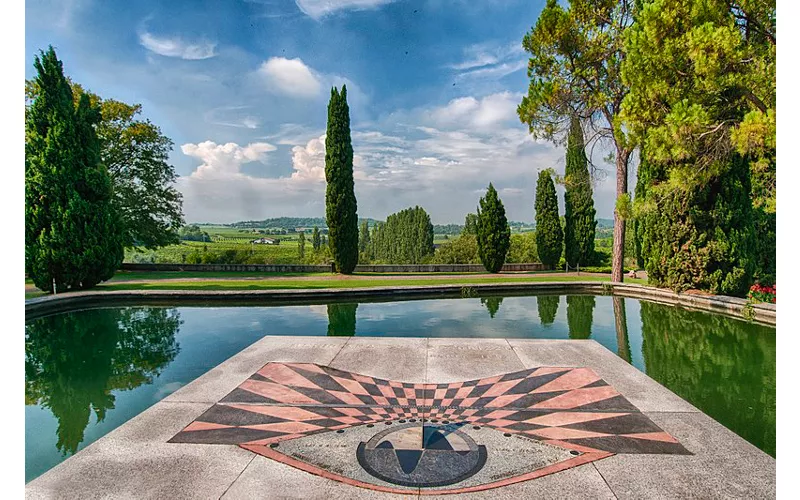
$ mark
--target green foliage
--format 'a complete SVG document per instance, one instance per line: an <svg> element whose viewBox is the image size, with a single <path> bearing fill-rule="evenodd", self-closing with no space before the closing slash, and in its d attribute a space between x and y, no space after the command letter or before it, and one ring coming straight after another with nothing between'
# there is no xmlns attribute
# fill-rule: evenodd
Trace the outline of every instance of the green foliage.
<svg viewBox="0 0 800 500"><path fill-rule="evenodd" d="M485 197L480 199L477 215L477 237L478 255L486 270L492 273L499 272L505 261L510 244L510 231L503 204L492 184L490 183Z"/></svg>
<svg viewBox="0 0 800 500"><path fill-rule="evenodd" d="M566 299L567 303L567 319L570 339L588 339L591 335L591 329L593 321L593 313L595 305L595 297L588 295L568 295Z"/></svg>
<svg viewBox="0 0 800 500"><path fill-rule="evenodd" d="M357 203L354 191L353 168L353 151L351 139L349 109L347 102L346 86L343 85L340 93L336 88L332 88L330 101L328 107L328 116L326 141L326 218L329 230L329 238L334 264L337 271L344 274L351 274L358 262L358 228Z"/></svg>
<svg viewBox="0 0 800 500"><path fill-rule="evenodd" d="M436 251L431 263L442 264L475 264L480 263L478 252L477 236L473 235L463 235L442 244Z"/></svg>
<svg viewBox="0 0 800 500"><path fill-rule="evenodd" d="M560 296L556 295L541 295L536 297L538 313L542 325L548 325L553 324L560 304Z"/></svg>
<svg viewBox="0 0 800 500"><path fill-rule="evenodd" d="M539 262L536 244L536 235L532 232L516 234L510 235L510 245L505 262L512 263L535 263Z"/></svg>
<svg viewBox="0 0 800 500"><path fill-rule="evenodd" d="M327 305L328 323L327 336L354 336L356 332L356 315L358 303L349 303L345 304L339 303L332 303Z"/></svg>
<svg viewBox="0 0 800 500"><path fill-rule="evenodd" d="M95 309L89 314L78 312L57 314L31 321L25 325L25 405L38 404L49 409L58 421L56 447L64 454L74 454L84 439L84 433L93 412L97 422L102 422L108 411L114 409L116 392L130 390L153 381L180 351L175 338L181 323L177 309L137 307Z"/></svg>
<svg viewBox="0 0 800 500"><path fill-rule="evenodd" d="M211 241L211 238L207 232L203 231L196 225L189 225L181 228L179 232L179 237L181 241L201 241L206 242Z"/></svg>
<svg viewBox="0 0 800 500"><path fill-rule="evenodd" d="M539 174L537 185L535 204L536 238L537 253L542 264L551 269L555 267L563 252L563 233L560 219L558 213L558 207L556 193L551 170L542 170Z"/></svg>
<svg viewBox="0 0 800 500"><path fill-rule="evenodd" d="M579 119L573 115L568 138L565 174L565 214L564 239L565 257L570 267L585 266L593 263L595 255L594 244L596 223L595 218L596 212L592 195L592 187L584 145L584 136Z"/></svg>
<svg viewBox="0 0 800 500"><path fill-rule="evenodd" d="M744 296L752 282L756 264L754 257L756 242L749 198L749 179L747 162L741 159L733 162L728 173L693 191L651 189L646 201L654 207L646 212L642 219L643 229L642 249L649 283L679 291L690 289L702 289L717 294Z"/></svg>
<svg viewBox="0 0 800 500"><path fill-rule="evenodd" d="M320 249L321 243L319 228L316 225L313 229L312 238L312 247L315 252L316 252Z"/></svg>
<svg viewBox="0 0 800 500"><path fill-rule="evenodd" d="M637 203L640 223L644 224L642 242L645 264L652 282L675 289L698 288L720 293L743 295L755 276L774 275L774 234L769 217L762 217L772 205L774 178L775 42L774 5L751 2L652 0L637 10L636 21L626 36L626 58L621 72L631 91L624 100L622 118L647 155L649 173L643 203Z"/></svg>
<svg viewBox="0 0 800 500"><path fill-rule="evenodd" d="M434 255L433 242L434 234L429 214L422 208L417 206L403 210L387 217L386 222L377 226L371 238L369 252L377 261L395 264L420 264Z"/></svg>
<svg viewBox="0 0 800 500"><path fill-rule="evenodd" d="M105 100L68 79L73 95L73 100L77 108L82 95L87 96L91 105L100 110L100 119L94 126L100 146L100 161L107 169L112 181L114 196L113 203L120 215L125 247L142 247L151 249L179 242L179 229L184 223L182 213L182 195L174 186L176 179L174 167L167 162L173 146L172 141L161 133L160 129L150 121L137 118L143 109L140 104L131 105L111 99ZM34 102L42 89L36 80L26 80L26 102Z"/></svg>
<svg viewBox="0 0 800 500"><path fill-rule="evenodd" d="M50 48L35 58L36 76L33 81L40 91L26 112L25 175L26 221L25 226L26 272L39 289L52 292L54 282L58 292L91 287L111 277L122 261L124 252L119 216L112 203L113 191L107 169L100 162L100 149L94 127L100 118L99 110L91 105L87 96L81 96L77 108L73 103L73 94L54 49Z"/></svg>
<svg viewBox="0 0 800 500"><path fill-rule="evenodd" d="M369 227L367 221L363 221L360 227L359 242L359 251L360 255L364 255L367 251L370 241L370 234Z"/></svg>
<svg viewBox="0 0 800 500"><path fill-rule="evenodd" d="M480 300L481 304L486 306L491 318L493 319L498 311L503 299L502 297L481 297Z"/></svg>
<svg viewBox="0 0 800 500"><path fill-rule="evenodd" d="M461 234L468 235L477 235L477 223L478 225L477 215L472 213L468 213L465 218L465 223Z"/></svg>

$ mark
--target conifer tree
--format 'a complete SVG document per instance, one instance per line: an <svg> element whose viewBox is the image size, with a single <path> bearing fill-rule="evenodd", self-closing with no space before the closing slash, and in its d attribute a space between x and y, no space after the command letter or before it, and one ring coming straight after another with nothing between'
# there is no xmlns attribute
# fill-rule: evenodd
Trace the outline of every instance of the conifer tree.
<svg viewBox="0 0 800 500"><path fill-rule="evenodd" d="M299 234L298 245L298 257L301 263L304 260L305 256L305 236L303 231L302 230Z"/></svg>
<svg viewBox="0 0 800 500"><path fill-rule="evenodd" d="M477 223L476 227L479 258L488 272L498 273L504 264L510 244L510 231L503 204L493 186L490 182L485 198L480 199L477 215Z"/></svg>
<svg viewBox="0 0 800 500"><path fill-rule="evenodd" d="M595 297L587 295L571 295L567 297L567 319L570 339L590 339L593 320L593 313L595 306Z"/></svg>
<svg viewBox="0 0 800 500"><path fill-rule="evenodd" d="M312 237L312 245L313 249L315 252L319 250L321 246L321 242L319 229L315 226L313 230Z"/></svg>
<svg viewBox="0 0 800 500"><path fill-rule="evenodd" d="M359 254L365 254L369 245L370 239L370 234L368 225L368 221L364 220L360 228L359 241Z"/></svg>
<svg viewBox="0 0 800 500"><path fill-rule="evenodd" d="M560 296L556 295L540 295L536 297L538 313L542 325L549 325L553 323L557 314L558 309L560 302Z"/></svg>
<svg viewBox="0 0 800 500"><path fill-rule="evenodd" d="M540 172L538 176L535 204L536 242L539 259L546 267L552 269L557 265L563 251L563 233L559 216L556 193L551 170L547 169Z"/></svg>
<svg viewBox="0 0 800 500"><path fill-rule="evenodd" d="M122 231L119 217L112 204L112 184L106 168L100 163L100 149L94 126L100 119L99 109L91 106L88 97L83 95L75 108L72 91L54 50L50 48L35 58L36 75L34 82L40 89L40 93L29 107L26 116L25 173L26 179L26 271L38 288L48 291L61 291L91 287L113 276L123 259Z"/></svg>
<svg viewBox="0 0 800 500"><path fill-rule="evenodd" d="M565 175L565 221L564 234L565 258L570 267L586 266L593 263L596 221L591 182L584 146L584 137L579 119L573 115L571 121L567 147Z"/></svg>
<svg viewBox="0 0 800 500"><path fill-rule="evenodd" d="M346 86L343 85L340 93L336 88L332 88L328 111L326 143L326 164L325 169L327 185L326 192L326 217L329 230L328 237L335 268L340 273L351 274L358 262L358 230L357 203L354 191L353 168L353 152L350 129L349 108L347 102Z"/></svg>

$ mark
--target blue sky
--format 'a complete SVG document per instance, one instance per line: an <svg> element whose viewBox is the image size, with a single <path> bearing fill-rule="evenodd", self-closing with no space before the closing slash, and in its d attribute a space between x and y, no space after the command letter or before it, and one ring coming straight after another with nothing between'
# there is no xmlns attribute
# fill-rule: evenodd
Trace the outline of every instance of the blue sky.
<svg viewBox="0 0 800 500"><path fill-rule="evenodd" d="M462 222L467 212L473 212L489 181L495 183L511 220L532 221L537 170L548 167L564 172L564 149L531 138L515 112L528 84L522 38L535 22L545 0L210 0L176 1L26 0L26 78L33 77L33 56L52 43L69 76L100 96L143 105L143 113L176 143L170 159L178 171L187 222L224 222L280 216L324 216L324 137L330 88L347 83L355 158L354 162L359 216L380 218L412 205L424 206L435 223ZM598 217L611 217L614 197L612 174L594 186ZM600 162L604 152L597 150L595 160Z"/></svg>

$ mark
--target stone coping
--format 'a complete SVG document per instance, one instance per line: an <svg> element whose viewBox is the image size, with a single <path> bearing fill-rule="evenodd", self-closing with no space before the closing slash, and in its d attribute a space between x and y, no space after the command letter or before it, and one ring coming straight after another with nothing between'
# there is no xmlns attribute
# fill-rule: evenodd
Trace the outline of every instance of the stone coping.
<svg viewBox="0 0 800 500"><path fill-rule="evenodd" d="M637 428L646 418L667 435L649 437L656 441L677 441L689 454L656 454L643 450L629 450L534 478L498 485L492 489L445 496L452 499L585 498L631 499L648 498L775 498L775 460L593 340L322 337L286 337L266 336L173 393L26 485L25 495L27 499L72 498L222 498L227 500L253 498L402 498L439 493L433 489L397 496L330 478L335 473L358 472L352 446L344 446L336 470L314 471L271 457L266 446L263 454L232 444L196 443L173 439L248 380L291 373L282 370L263 371L267 363L311 363L341 372L358 373L372 380L381 379L411 384L467 385L466 381L478 379L513 385L519 381L499 382L503 374L541 368L581 367L584 375L590 370L626 399L639 413L636 422L624 416L627 422L616 430L606 429L606 433L622 432L628 438L645 438ZM488 466L517 468L522 458L502 442L510 437L499 436L496 443L483 441L491 448ZM494 422L471 435L476 439L488 439L492 424L514 427L512 422ZM608 387L587 388L591 379L570 378L581 391L606 391ZM565 439L578 439L588 434L573 430ZM295 432L297 425L282 423L285 432ZM310 410L331 412L322 406L304 405ZM351 428L338 436L346 438L354 432ZM289 398L298 395L290 391L279 392ZM503 418L504 413L486 418ZM338 453L328 446L327 453ZM604 444L615 446L614 439Z"/></svg>
<svg viewBox="0 0 800 500"><path fill-rule="evenodd" d="M712 312L742 319L747 303L746 299L714 295L679 294L669 290L634 284L586 281L563 282L456 284L323 289L218 290L116 290L108 291L92 290L40 297L26 300L25 307L26 320L61 312L113 305L155 305L180 304L203 305L222 301L238 305L293 305L331 301L366 300L379 302L409 299L421 299L443 297L470 297L485 294L573 294L616 295ZM776 304L752 304L753 321L774 326L776 322Z"/></svg>

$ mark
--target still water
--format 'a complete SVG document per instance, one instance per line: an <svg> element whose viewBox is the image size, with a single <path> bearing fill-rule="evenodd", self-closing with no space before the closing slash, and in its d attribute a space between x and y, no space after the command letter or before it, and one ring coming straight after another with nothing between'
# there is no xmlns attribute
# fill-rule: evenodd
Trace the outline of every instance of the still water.
<svg viewBox="0 0 800 500"><path fill-rule="evenodd" d="M776 341L774 328L707 313L689 311L639 300L605 296L520 296L424 300L395 302L266 307L128 307L87 310L35 319L26 324L25 440L26 483L265 335L339 335L417 337L462 337L564 339L594 339L770 455L775 456L776 422Z"/></svg>

